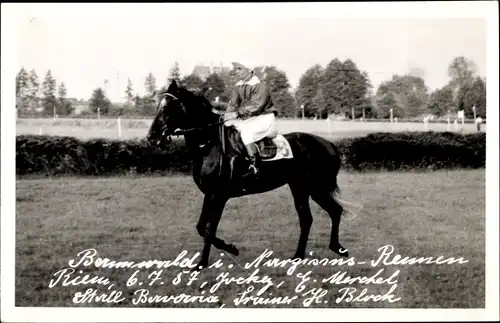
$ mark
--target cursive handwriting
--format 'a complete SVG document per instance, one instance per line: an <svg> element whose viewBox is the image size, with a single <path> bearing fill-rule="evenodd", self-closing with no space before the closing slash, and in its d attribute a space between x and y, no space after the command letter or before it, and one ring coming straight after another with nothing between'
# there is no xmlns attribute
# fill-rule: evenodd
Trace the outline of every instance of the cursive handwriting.
<svg viewBox="0 0 500 323"><path fill-rule="evenodd" d="M344 292L341 296L336 299L336 303L339 303L343 301L350 303L353 302L365 302L372 301L376 302L385 301L392 303L399 301L402 298L394 298L396 295L392 294L397 287L397 283L391 286L389 291L383 295L376 295L370 294L366 295L367 293L367 288L363 289L359 295L355 295L357 288L352 287L348 287L340 289L339 292Z"/></svg>
<svg viewBox="0 0 500 323"><path fill-rule="evenodd" d="M83 275L85 276L77 275L73 275L75 272L75 270L71 268L66 268L56 272L53 276L56 276L56 279L51 279L49 283L49 288L53 288L62 280L61 286L67 286L74 285L72 286L83 285L91 285L95 284L102 285L108 285L110 282L108 278L97 276ZM84 272L80 270L79 273L81 274Z"/></svg>
<svg viewBox="0 0 500 323"><path fill-rule="evenodd" d="M249 303L256 305L271 305L275 304L280 305L284 304L288 305L292 303L294 300L298 299L298 296L293 296L291 297L287 296L281 297L283 296L273 297L262 297L257 294L257 296L249 295L255 289L253 286L249 286L246 290L241 293L238 293L236 298L233 301L234 305L238 306L242 304L245 305Z"/></svg>
<svg viewBox="0 0 500 323"><path fill-rule="evenodd" d="M295 302L304 307L323 306L329 302L334 303L381 302L394 303L401 300L397 292L401 271L396 268L388 272L386 267L391 266L432 264L436 265L468 263L463 258L427 257L405 257L396 253L393 245L386 245L378 249L378 253L369 261L355 261L354 257L335 259L322 258L280 259L268 248L250 261L237 267L228 262L236 259L219 258L203 272L193 271L200 253L191 254L184 250L171 260L118 261L100 257L95 249L85 249L68 261L69 267L61 269L54 273L48 284L49 288L60 287L80 287L71 299L75 304L94 303L107 303L111 304L124 303L136 305L163 304L214 304L219 307L224 307L226 301L236 307L245 306L289 306ZM116 278L116 271L107 269L123 269L127 276L112 282L108 277L100 276L104 271ZM377 293L371 292L368 285L378 285ZM348 269L353 269L357 274L350 273ZM99 271L98 275L87 272ZM282 272L276 268L285 268Z"/></svg>
<svg viewBox="0 0 500 323"><path fill-rule="evenodd" d="M73 302L78 304L83 303L90 303L94 302L99 303L119 303L125 300L122 296L123 292L114 290L109 294L101 292L99 295L97 290L90 288L83 293L79 292L75 293L73 298Z"/></svg>
<svg viewBox="0 0 500 323"><path fill-rule="evenodd" d="M394 247L391 245L387 245L377 249L381 253L377 260L372 260L370 264L374 267L382 263L384 266L397 265L402 265L411 264L409 265L418 264L452 264L456 262L463 264L469 262L461 257L457 259L452 257L442 260L443 256L440 256L435 259L432 257L423 257L415 258L403 257L398 254L394 255L392 259L390 257L394 251Z"/></svg>
<svg viewBox="0 0 500 323"><path fill-rule="evenodd" d="M228 285L234 283L237 285L260 284L264 285L258 292L259 295L265 292L269 287L273 286L273 282L271 278L267 275L261 276L258 275L260 269L256 269L247 277L230 277L230 274L226 272L218 275L216 279L217 282L211 287L210 292L213 293L223 284Z"/></svg>
<svg viewBox="0 0 500 323"><path fill-rule="evenodd" d="M150 296L149 290L145 289L140 289L134 292L135 297L131 300L134 305L142 304L165 303L176 303L174 304L183 303L185 304L190 303L218 303L219 299L217 295L199 296L195 296L182 293L183 294L177 295L156 295Z"/></svg>
<svg viewBox="0 0 500 323"><path fill-rule="evenodd" d="M155 267L159 269L172 267L189 268L194 268L196 265L195 261L199 257L200 253L199 252L195 254L190 258L186 258L187 254L186 250L182 251L176 258L174 261L162 261L156 260L142 261L138 263L133 261L113 261L107 258L96 257L97 253L96 249L88 249L82 251L77 254L80 258L76 260L71 258L68 263L70 267L86 266L85 267L93 265L99 268L148 268Z"/></svg>
<svg viewBox="0 0 500 323"><path fill-rule="evenodd" d="M288 259L270 258L273 252L267 249L252 262L244 264L244 269L257 268L260 266L264 267L277 268L283 268L287 266L290 266L287 272L288 275L292 275L299 265L306 266L344 266L342 265L354 266L356 263L353 257L346 259L330 259L326 258L318 259L313 258L297 259Z"/></svg>
<svg viewBox="0 0 500 323"><path fill-rule="evenodd" d="M363 284L385 284L392 285L397 283L397 280L393 280L399 275L400 271L398 270L389 277L385 279L379 276L385 269L383 268L373 275L368 277L366 276L361 277L359 276L353 277L347 276L347 272L343 272L339 271L329 277L321 280L323 283L338 284L352 284L356 283Z"/></svg>

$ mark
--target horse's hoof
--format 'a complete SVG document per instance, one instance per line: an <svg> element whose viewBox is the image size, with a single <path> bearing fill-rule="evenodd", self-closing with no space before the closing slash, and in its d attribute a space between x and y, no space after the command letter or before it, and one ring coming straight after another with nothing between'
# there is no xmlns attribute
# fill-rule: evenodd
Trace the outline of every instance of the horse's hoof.
<svg viewBox="0 0 500 323"><path fill-rule="evenodd" d="M230 244L227 249L226 251L231 254L237 256L239 255L239 250L232 244Z"/></svg>
<svg viewBox="0 0 500 323"><path fill-rule="evenodd" d="M338 245L334 246L330 246L330 249L336 253L337 254L343 257L347 257L349 256L348 249L343 248L339 243Z"/></svg>

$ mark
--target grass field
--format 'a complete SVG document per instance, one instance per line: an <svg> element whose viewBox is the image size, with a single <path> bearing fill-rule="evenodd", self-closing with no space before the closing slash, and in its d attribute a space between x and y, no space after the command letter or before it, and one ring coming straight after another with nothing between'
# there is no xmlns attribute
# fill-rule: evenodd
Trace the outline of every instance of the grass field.
<svg viewBox="0 0 500 323"><path fill-rule="evenodd" d="M455 171L421 172L340 173L339 180L343 199L362 204L362 210L346 207L355 214L345 213L340 226L340 241L355 259L355 266L299 266L291 276L286 274L287 268L259 267L261 275L268 275L275 284L264 293L263 297L298 296L290 305L267 305L271 307L300 307L310 295L302 295L312 288L323 288L328 293L310 307L469 308L485 307L485 174L484 170L459 170ZM16 252L16 306L133 306L134 292L142 287L125 285L135 269L115 269L80 267L84 274L100 275L109 278L115 286L56 286L49 289L48 284L58 270L68 267L68 261L84 249L95 248L101 257L117 261L172 260L185 249L190 257L201 250L203 240L197 235L195 227L201 207L202 197L190 177L116 177L98 178L21 179L17 181ZM219 272L226 271L235 276L248 277L254 270L239 267L257 258L267 247L274 252L273 257L286 258L293 255L297 244L299 225L288 186L271 192L228 201L217 235L229 243L235 243L241 254L233 259L212 248L211 263L219 259L225 264L221 269L210 268L200 274L199 279L189 286L183 281L177 287L171 281L182 269L173 267L162 272L163 286L158 281L149 287L147 275L154 269L142 269L138 278L152 294L169 295L176 294L207 295ZM369 294L386 294L392 286L387 284L353 285L321 283L320 280L345 270L349 276L370 276L383 268L382 277L388 278L398 269L397 286L393 293L399 302L335 302L343 287L356 287L356 296L365 287ZM385 245L393 245L396 253L406 257L462 257L469 262L463 264L424 264L381 266L372 267L369 262L378 258L378 249ZM317 205L311 202L314 221L307 250L314 253L312 257L338 259L328 248L330 219ZM235 307L233 300L249 286L233 284L220 286L212 303L178 304L141 304L136 306L172 307ZM90 287L109 294L109 290L121 290L126 300L119 304L86 303L73 305L72 298L75 293L84 291ZM306 290L298 293L293 290L300 281L296 274L311 271ZM263 285L256 283L252 296ZM254 307L250 303L239 307Z"/></svg>
<svg viewBox="0 0 500 323"><path fill-rule="evenodd" d="M100 137L118 139L145 138L151 123L151 119L124 119L120 120L121 129L119 133L117 119L60 119L56 120L50 119L17 119L16 134L41 134L50 135L71 136L84 139ZM319 134L332 139L366 135L373 132L425 131L424 124L408 122L391 123L385 122L333 121L329 123L325 120L285 120L281 119L276 122L279 133L287 133L297 131ZM476 132L476 126L470 123L454 125L435 123L429 123L427 130L432 131L454 131L467 133ZM484 124L481 131L485 130Z"/></svg>

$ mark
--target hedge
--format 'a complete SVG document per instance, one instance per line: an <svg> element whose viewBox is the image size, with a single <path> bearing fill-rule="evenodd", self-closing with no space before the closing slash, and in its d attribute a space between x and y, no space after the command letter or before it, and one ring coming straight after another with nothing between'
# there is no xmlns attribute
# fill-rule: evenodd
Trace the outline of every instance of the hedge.
<svg viewBox="0 0 500 323"><path fill-rule="evenodd" d="M174 140L165 150L149 146L145 141L133 140L124 141L104 139L82 140L71 137L27 135L17 135L16 140L16 175L25 175L32 174L52 176L57 175L75 175L102 176L132 173L141 174L187 174L191 172L191 159L182 139ZM418 169L485 168L486 133L463 134L447 132L404 132L402 133L374 133L366 136L339 140L335 142L341 152L343 168L359 171L381 169L389 170Z"/></svg>

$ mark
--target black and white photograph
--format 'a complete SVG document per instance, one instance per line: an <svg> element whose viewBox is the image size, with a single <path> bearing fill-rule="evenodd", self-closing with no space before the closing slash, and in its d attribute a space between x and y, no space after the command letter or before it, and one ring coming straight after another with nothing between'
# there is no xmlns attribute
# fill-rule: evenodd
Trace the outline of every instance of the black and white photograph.
<svg viewBox="0 0 500 323"><path fill-rule="evenodd" d="M2 3L1 234L1 322L226 322L323 321L499 321L498 118L498 1L415 2L81 3Z"/></svg>

